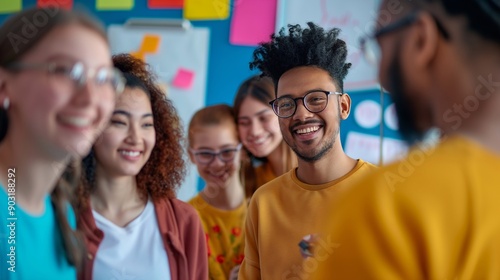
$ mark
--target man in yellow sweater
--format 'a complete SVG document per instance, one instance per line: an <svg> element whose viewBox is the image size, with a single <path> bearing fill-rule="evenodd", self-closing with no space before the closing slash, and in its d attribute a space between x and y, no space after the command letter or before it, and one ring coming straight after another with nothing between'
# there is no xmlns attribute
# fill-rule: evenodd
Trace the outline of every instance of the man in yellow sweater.
<svg viewBox="0 0 500 280"><path fill-rule="evenodd" d="M318 262L313 279L434 279L438 280L473 279L500 279L500 82L500 33L500 2L492 0L433 0L394 1L385 0L380 7L378 20L381 24L375 33L366 40L376 39L381 51L379 75L381 83L391 94L395 101L401 129L409 140L419 140L431 126L438 126L446 137L432 151L416 147L405 160L377 170L344 193L339 201L328 211L330 228L327 238L338 245Z"/></svg>
<svg viewBox="0 0 500 280"><path fill-rule="evenodd" d="M324 235L324 225L329 219L329 213L325 212L327 206L335 202L335 198L349 186L373 169L373 165L349 157L344 153L340 140L340 122L349 116L351 104L350 98L343 90L343 81L351 64L345 62L347 52L346 43L338 38L339 28L327 31L309 22L308 27L303 29L299 26L289 26L288 35L283 31L276 35L271 42L262 44L254 53L255 58L251 65L273 79L277 90L276 99L271 102L271 106L279 118L280 129L287 144L291 147L298 157L298 167L279 177L258 189L253 196L249 206L245 228L245 258L240 268L239 279L301 279L308 276L321 257L335 249L337 245Z"/></svg>

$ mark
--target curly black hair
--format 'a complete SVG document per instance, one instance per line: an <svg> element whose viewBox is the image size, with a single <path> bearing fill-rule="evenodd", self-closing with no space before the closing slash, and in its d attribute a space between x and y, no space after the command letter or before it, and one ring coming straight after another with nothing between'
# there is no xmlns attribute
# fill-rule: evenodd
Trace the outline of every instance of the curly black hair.
<svg viewBox="0 0 500 280"><path fill-rule="evenodd" d="M309 21L307 24L309 28L302 29L300 25L288 25L288 34L285 34L285 28L281 29L278 34L272 34L270 42L260 44L253 54L253 60L250 64L250 69L259 69L263 75L271 77L276 88L279 79L284 73L293 68L303 66L311 66L318 67L328 72L338 87L343 93L343 82L352 63L345 63L348 52L346 42L338 38L341 29L336 28L326 31L321 27Z"/></svg>

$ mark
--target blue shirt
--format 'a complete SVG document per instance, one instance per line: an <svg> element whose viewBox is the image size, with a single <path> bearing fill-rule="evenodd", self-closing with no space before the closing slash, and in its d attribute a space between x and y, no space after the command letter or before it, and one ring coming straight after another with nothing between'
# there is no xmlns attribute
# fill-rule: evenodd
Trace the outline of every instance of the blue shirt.
<svg viewBox="0 0 500 280"><path fill-rule="evenodd" d="M67 260L63 245L63 239L56 218L55 212L49 194L45 199L45 210L43 214L36 216L26 212L14 202L13 189L5 189L0 183L0 279L19 280L56 280L76 279L76 270ZM67 217L72 228L76 228L76 219L72 208L68 206Z"/></svg>

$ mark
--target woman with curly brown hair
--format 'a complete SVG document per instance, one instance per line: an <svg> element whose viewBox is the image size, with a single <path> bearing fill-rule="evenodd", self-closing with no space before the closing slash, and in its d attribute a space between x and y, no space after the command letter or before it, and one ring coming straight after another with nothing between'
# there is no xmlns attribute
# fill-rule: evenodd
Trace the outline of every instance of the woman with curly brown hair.
<svg viewBox="0 0 500 280"><path fill-rule="evenodd" d="M208 279L207 256L205 238L198 215L191 206L175 198L175 193L185 174L185 163L182 146L183 133L179 118L172 104L156 84L145 63L129 55L123 54L112 57L114 65L124 73L126 85L123 95L118 99L108 127L99 138L93 148L91 154L84 159L84 179L80 188L79 215L78 226L85 233L88 256L85 268L80 275L80 279L123 279L127 278L142 279Z"/></svg>

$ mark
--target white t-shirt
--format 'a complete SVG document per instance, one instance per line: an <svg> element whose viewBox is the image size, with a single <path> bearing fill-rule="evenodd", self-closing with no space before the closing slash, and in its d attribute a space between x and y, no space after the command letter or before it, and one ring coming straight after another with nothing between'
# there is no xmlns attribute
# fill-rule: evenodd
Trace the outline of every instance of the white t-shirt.
<svg viewBox="0 0 500 280"><path fill-rule="evenodd" d="M171 278L167 254L164 248L156 218L153 204L149 199L145 208L139 216L124 227L120 227L110 221L92 209L97 227L104 232L104 237L99 247L94 261L93 270L93 280L170 280Z"/></svg>

